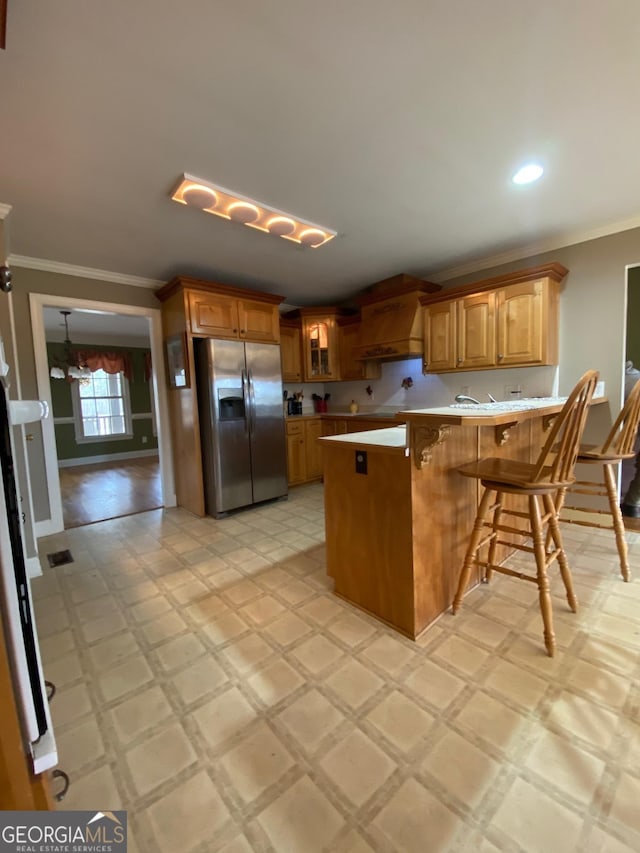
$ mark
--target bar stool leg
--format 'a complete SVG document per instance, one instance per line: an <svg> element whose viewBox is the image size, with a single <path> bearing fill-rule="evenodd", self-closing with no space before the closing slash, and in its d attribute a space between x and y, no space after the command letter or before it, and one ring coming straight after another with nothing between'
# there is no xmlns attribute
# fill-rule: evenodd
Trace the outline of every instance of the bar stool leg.
<svg viewBox="0 0 640 853"><path fill-rule="evenodd" d="M604 479L608 497L610 510L612 516L617 548L619 554L621 575L626 583L630 580L630 576L628 558L628 548L626 540L624 525L620 508L618 501L617 491L613 467L610 463L603 463Z"/></svg>
<svg viewBox="0 0 640 853"><path fill-rule="evenodd" d="M458 587L453 601L452 612L454 615L458 611L468 584L470 574L475 560L482 536L485 517L488 513L491 502L491 498L494 490L486 487L480 502L459 580Z"/></svg>
<svg viewBox="0 0 640 853"><path fill-rule="evenodd" d="M534 551L537 569L537 580L539 595L539 600L544 629L544 641L548 656L553 657L555 652L556 645L553 627L552 609L548 577L546 571L546 557L545 540L542 525L538 495L532 493L529 497L529 511Z"/></svg>
<svg viewBox="0 0 640 853"><path fill-rule="evenodd" d="M549 515L547 541L551 538L557 551L557 558L561 576L565 587L568 603L570 608L573 612L577 612L578 604L572 582L572 577L566 554L563 547L560 528L558 518L555 514L557 504L550 495L544 495L544 502L545 508Z"/></svg>
<svg viewBox="0 0 640 853"><path fill-rule="evenodd" d="M500 522L502 511L503 492L497 491L495 505L492 522L493 534L489 547L487 561L487 565L482 582L486 583L490 582L493 571L492 567L495 563L495 554L497 546L497 542L498 532L497 527Z"/></svg>

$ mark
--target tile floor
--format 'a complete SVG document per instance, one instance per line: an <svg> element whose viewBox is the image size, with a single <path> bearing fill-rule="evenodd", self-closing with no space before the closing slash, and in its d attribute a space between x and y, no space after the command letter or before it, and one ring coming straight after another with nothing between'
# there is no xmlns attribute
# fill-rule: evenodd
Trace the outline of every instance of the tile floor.
<svg viewBox="0 0 640 853"><path fill-rule="evenodd" d="M571 527L564 530L582 610L569 614L558 584L553 585L558 654L553 660L544 655L536 591L531 585L502 576L470 593L456 618L447 614L414 644L333 596L324 568L322 486L293 489L290 499L219 520L195 518L182 510L156 511L75 529L41 541L43 553L70 547L75 563L46 571L33 585L46 677L58 685L52 707L61 765L73 779L64 808L128 809L132 851L264 853L495 851L620 853L640 850L640 534L629 533L634 580L625 585L619 577L610 533Z"/></svg>

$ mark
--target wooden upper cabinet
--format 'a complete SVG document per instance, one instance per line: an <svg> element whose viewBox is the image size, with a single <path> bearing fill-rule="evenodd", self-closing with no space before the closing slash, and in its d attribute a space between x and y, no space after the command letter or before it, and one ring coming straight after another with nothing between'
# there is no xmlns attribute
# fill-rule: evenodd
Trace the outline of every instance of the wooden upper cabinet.
<svg viewBox="0 0 640 853"><path fill-rule="evenodd" d="M496 366L495 295L492 291L434 304L425 308L425 347L424 372L444 372L454 370L471 370Z"/></svg>
<svg viewBox="0 0 640 853"><path fill-rule="evenodd" d="M341 380L336 319L340 312L337 308L309 309L304 308L298 310L294 313L302 319L303 378L305 382L320 382Z"/></svg>
<svg viewBox="0 0 640 853"><path fill-rule="evenodd" d="M187 327L186 331L192 335L259 342L278 343L280 339L278 305L283 301L283 297L178 275L155 294L161 302L167 304L180 293L185 301Z"/></svg>
<svg viewBox="0 0 640 853"><path fill-rule="evenodd" d="M423 368L425 372L429 371L433 372L453 370L456 366L457 350L456 342L457 310L457 300L433 304L424 309L424 326L425 342L424 347L425 355Z"/></svg>
<svg viewBox="0 0 640 853"><path fill-rule="evenodd" d="M213 293L204 293L200 291L190 291L188 295L189 301L189 311L192 334L200 334L212 337L238 339L259 342L279 343L279 319L277 305L266 302Z"/></svg>
<svg viewBox="0 0 640 853"><path fill-rule="evenodd" d="M492 291L460 299L457 308L457 346L456 367L467 370L493 366L496 364L495 301L495 295Z"/></svg>
<svg viewBox="0 0 640 853"><path fill-rule="evenodd" d="M278 310L276 305L265 302L240 298L238 302L238 318L239 336L243 339L259 342L270 342L277 343L280 339Z"/></svg>
<svg viewBox="0 0 640 853"><path fill-rule="evenodd" d="M538 280L502 288L496 292L497 312L497 361L499 365L510 366L524 364L547 364L557 361L557 330L557 289L550 286L548 280Z"/></svg>
<svg viewBox="0 0 640 853"><path fill-rule="evenodd" d="M302 368L301 333L301 327L299 323L294 323L290 324L285 321L280 323L280 343L282 374L283 382L292 382L297 383L302 382L303 377Z"/></svg>
<svg viewBox="0 0 640 853"><path fill-rule="evenodd" d="M228 296L205 293L198 291L188 293L190 322L191 321L191 333L208 335L212 337L239 338L238 301Z"/></svg>
<svg viewBox="0 0 640 853"><path fill-rule="evenodd" d="M343 381L378 379L381 375L381 363L368 360L358 360L355 356L355 350L360 344L361 321L359 316L354 315L338 319L338 339L340 376Z"/></svg>
<svg viewBox="0 0 640 853"><path fill-rule="evenodd" d="M424 372L439 372L535 365L553 365L558 363L559 285L568 270L556 263L477 283L478 292L473 292L474 284L449 293L451 298L424 299L425 354Z"/></svg>
<svg viewBox="0 0 640 853"><path fill-rule="evenodd" d="M305 381L332 381L340 378L338 366L338 350L335 318L327 316L307 317L303 321L303 341L304 353Z"/></svg>

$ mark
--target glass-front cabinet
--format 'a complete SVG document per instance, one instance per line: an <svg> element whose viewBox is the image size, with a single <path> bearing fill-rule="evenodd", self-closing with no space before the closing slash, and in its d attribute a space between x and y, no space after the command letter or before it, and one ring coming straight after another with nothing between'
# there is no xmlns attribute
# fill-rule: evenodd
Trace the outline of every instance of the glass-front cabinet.
<svg viewBox="0 0 640 853"><path fill-rule="evenodd" d="M320 382L329 381L335 381L340 379L339 357L336 320L338 313L338 309L323 309L322 313L309 309L301 309L303 321L304 379L308 382L316 381Z"/></svg>

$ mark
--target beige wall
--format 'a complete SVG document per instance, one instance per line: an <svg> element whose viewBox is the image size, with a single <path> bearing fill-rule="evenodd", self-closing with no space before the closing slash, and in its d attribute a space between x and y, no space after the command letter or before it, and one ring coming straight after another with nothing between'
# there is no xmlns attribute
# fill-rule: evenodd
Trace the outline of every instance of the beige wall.
<svg viewBox="0 0 640 853"><path fill-rule="evenodd" d="M23 398L33 399L38 397L29 301L29 293L50 294L54 305L56 296L77 298L159 309L160 305L152 289L118 284L56 273L19 268L13 268L13 301L18 360ZM34 425L34 440L29 445L29 460L34 508L34 517L36 522L48 519L50 515L45 470L44 450L40 425Z"/></svg>
<svg viewBox="0 0 640 853"><path fill-rule="evenodd" d="M598 368L611 404L595 408L590 419L587 437L597 438L609 427L612 412L617 412L622 395L625 348L626 265L640 264L640 229L634 229L495 267L444 282L445 288L551 261L560 262L570 270L562 288L560 304L560 393L566 394L585 369ZM29 292L105 301L129 305L158 308L159 304L152 290L15 267L13 299L22 391L25 398L35 397L37 392L28 297ZM42 440L30 444L35 520L48 518Z"/></svg>
<svg viewBox="0 0 640 853"><path fill-rule="evenodd" d="M611 413L617 413L622 398L625 355L626 303L626 265L640 264L640 229L634 229L484 270L480 273L449 280L442 285L446 288L553 261L563 264L569 271L562 286L560 304L560 345L559 394L567 394L577 380L587 369L596 368L605 382L609 405L596 407L589 420L587 440L595 440L605 432L611 422Z"/></svg>

